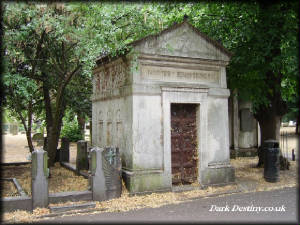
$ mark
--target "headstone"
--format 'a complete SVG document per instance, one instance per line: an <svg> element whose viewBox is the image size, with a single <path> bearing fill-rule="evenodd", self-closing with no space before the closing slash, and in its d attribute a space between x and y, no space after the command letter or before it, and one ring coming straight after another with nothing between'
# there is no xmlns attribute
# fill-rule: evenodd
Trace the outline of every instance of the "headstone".
<svg viewBox="0 0 300 225"><path fill-rule="evenodd" d="M240 127L241 131L245 131L244 132L248 131L252 131L253 129L253 117L250 111L250 109L241 109L240 112L241 116Z"/></svg>
<svg viewBox="0 0 300 225"><path fill-rule="evenodd" d="M32 190L32 208L34 209L38 207L43 208L48 207L49 200L48 199L49 192L48 187L48 178L49 174L48 163L48 157L47 152L42 149L38 150L35 150L32 154L32 180L31 184Z"/></svg>
<svg viewBox="0 0 300 225"><path fill-rule="evenodd" d="M105 151L101 148L96 147L91 150L91 173L92 175L91 180L91 184L93 195L93 200L100 201L106 200L122 196L121 195L122 190L121 167L121 161L119 152L119 148L109 147L105 148Z"/></svg>
<svg viewBox="0 0 300 225"><path fill-rule="evenodd" d="M104 172L102 168L102 155L103 149L101 148L96 147L91 150L91 155L90 153L91 159L91 183L92 195L92 199L95 201L102 201L107 200L106 192L105 177Z"/></svg>
<svg viewBox="0 0 300 225"><path fill-rule="evenodd" d="M79 173L80 170L88 170L88 154L87 149L88 151L87 145L87 141L86 141L81 140L77 142L77 150L76 165L76 169Z"/></svg>
<svg viewBox="0 0 300 225"><path fill-rule="evenodd" d="M294 149L292 149L292 161L295 161L295 156Z"/></svg>
<svg viewBox="0 0 300 225"><path fill-rule="evenodd" d="M106 147L104 151L102 153L103 160L102 166L104 171L105 179L106 177L107 198L110 199L114 198L119 197L121 196L122 188L121 167L121 160L120 156L119 149L115 147Z"/></svg>
<svg viewBox="0 0 300 225"><path fill-rule="evenodd" d="M18 125L16 124L10 124L10 133L13 135L17 135L18 133Z"/></svg>
<svg viewBox="0 0 300 225"><path fill-rule="evenodd" d="M236 157L238 149L239 149L238 138L239 140L239 134L238 117L238 105L237 90L235 89L233 93L233 141L234 153L234 157Z"/></svg>
<svg viewBox="0 0 300 225"><path fill-rule="evenodd" d="M69 162L69 149L70 143L68 138L64 137L61 140L61 147L59 151L60 156L59 159L60 157L60 162Z"/></svg>
<svg viewBox="0 0 300 225"><path fill-rule="evenodd" d="M9 129L9 124L7 124L3 123L2 126L2 130L3 134L4 134L8 133Z"/></svg>

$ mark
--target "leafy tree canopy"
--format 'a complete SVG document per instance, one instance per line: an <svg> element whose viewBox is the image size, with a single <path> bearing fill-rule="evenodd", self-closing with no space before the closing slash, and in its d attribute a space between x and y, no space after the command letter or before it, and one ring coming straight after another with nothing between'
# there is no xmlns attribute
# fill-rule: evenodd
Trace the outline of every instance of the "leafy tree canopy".
<svg viewBox="0 0 300 225"><path fill-rule="evenodd" d="M4 58L6 71L4 81L7 96L7 105L14 107L12 96L19 100L20 106L19 110L26 113L28 100L37 103L42 99L43 104L36 104L35 113L44 111L47 123L59 129L65 108L71 108L75 111L83 111L88 114L90 110L90 103L86 101L91 93L91 85L92 69L95 65L97 57L108 54L114 56L129 50L128 44L134 41L151 34L155 34L176 22L181 22L186 14L189 22L214 39L221 42L227 49L234 53L228 68L228 84L231 89L238 89L239 97L253 102L254 108L257 118L264 114L273 114L279 118L287 112L287 102L298 102L299 90L298 77L299 73L298 62L298 13L299 5L298 1L281 1L273 3L266 3L258 1L252 1L248 3L227 2L173 3L169 2L133 3L128 2L106 3L99 2L45 3L27 3L7 2L3 4L4 8L3 24L4 28ZM10 88L14 93L9 92Z"/></svg>

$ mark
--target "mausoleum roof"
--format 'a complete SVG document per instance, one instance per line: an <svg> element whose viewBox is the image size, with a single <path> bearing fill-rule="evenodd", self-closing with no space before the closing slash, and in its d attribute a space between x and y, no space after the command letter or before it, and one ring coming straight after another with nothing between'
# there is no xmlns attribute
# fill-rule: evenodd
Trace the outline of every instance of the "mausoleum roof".
<svg viewBox="0 0 300 225"><path fill-rule="evenodd" d="M171 26L165 29L154 35L149 35L142 38L138 40L132 42L127 45L129 47L135 47L143 44L147 41L151 40L156 39L160 36L179 28L182 26L186 25L198 35L212 45L221 52L230 58L233 54L223 46L223 45L216 41L212 39L195 27L188 22L186 18L180 23L175 23ZM129 53L129 51L125 51L125 52L121 54L117 54L117 56L113 57L109 54L104 54L100 56L96 59L97 64L102 64L109 61L113 60L121 56L125 55Z"/></svg>

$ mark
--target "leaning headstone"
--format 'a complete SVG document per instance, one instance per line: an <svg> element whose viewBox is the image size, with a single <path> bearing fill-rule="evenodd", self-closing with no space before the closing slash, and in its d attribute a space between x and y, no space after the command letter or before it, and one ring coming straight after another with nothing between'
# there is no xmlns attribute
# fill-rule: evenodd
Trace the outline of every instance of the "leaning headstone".
<svg viewBox="0 0 300 225"><path fill-rule="evenodd" d="M69 149L70 143L68 138L64 137L61 140L61 147L59 151L60 157L59 156L60 162L69 162Z"/></svg>
<svg viewBox="0 0 300 225"><path fill-rule="evenodd" d="M77 142L77 148L76 165L76 169L78 173L81 170L88 170L88 154L87 141L86 141L81 140Z"/></svg>
<svg viewBox="0 0 300 225"><path fill-rule="evenodd" d="M38 150L35 150L32 154L32 179L31 183L32 191L32 208L34 209L38 207L43 208L48 207L49 200L48 197L49 193L48 186L48 178L49 174L48 163L48 157L47 152L42 149Z"/></svg>

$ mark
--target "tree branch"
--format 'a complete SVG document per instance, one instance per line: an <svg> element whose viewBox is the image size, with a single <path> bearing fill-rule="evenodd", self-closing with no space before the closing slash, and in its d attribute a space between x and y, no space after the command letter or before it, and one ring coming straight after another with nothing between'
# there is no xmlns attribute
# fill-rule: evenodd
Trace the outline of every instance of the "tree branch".
<svg viewBox="0 0 300 225"><path fill-rule="evenodd" d="M80 67L81 69L81 63L80 65L79 60L76 67L71 73L67 74L67 75L65 79L65 86L69 83L71 79L78 70L79 72Z"/></svg>

